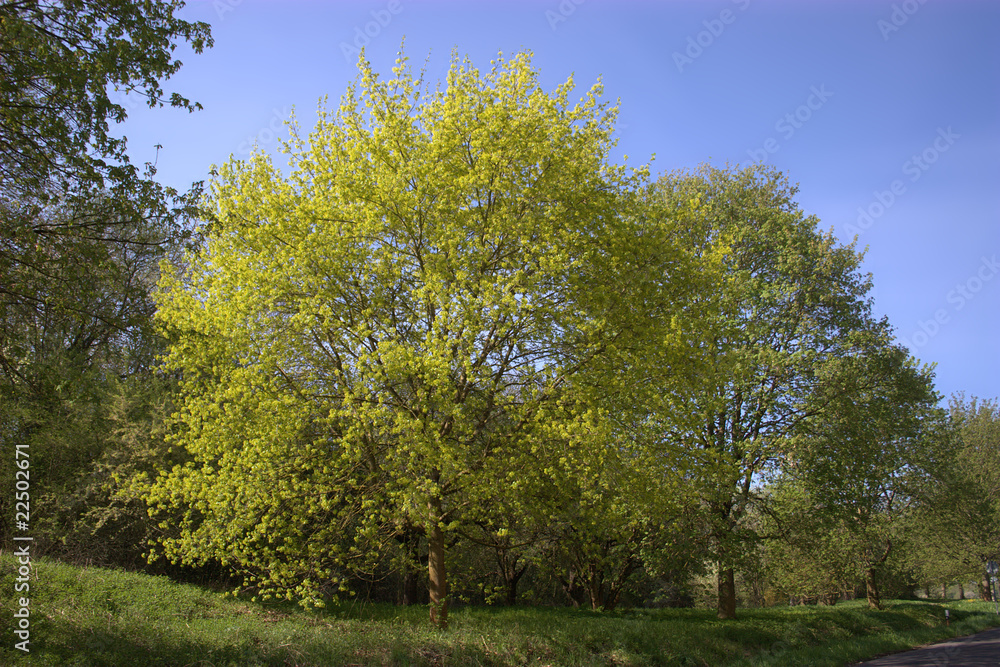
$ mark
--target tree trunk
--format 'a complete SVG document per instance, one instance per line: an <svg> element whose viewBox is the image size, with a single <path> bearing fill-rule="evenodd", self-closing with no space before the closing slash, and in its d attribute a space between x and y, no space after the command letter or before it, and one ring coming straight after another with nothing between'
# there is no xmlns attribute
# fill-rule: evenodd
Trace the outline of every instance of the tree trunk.
<svg viewBox="0 0 1000 667"><path fill-rule="evenodd" d="M942 583L941 586L941 595L942 599L947 600L948 598L948 587L947 583Z"/></svg>
<svg viewBox="0 0 1000 667"><path fill-rule="evenodd" d="M868 604L870 608L880 610L883 608L881 603L880 596L875 579L876 569L872 568L868 570L866 577L866 587Z"/></svg>
<svg viewBox="0 0 1000 667"><path fill-rule="evenodd" d="M521 560L517 554L513 554L509 549L497 549L496 554L500 573L504 581L505 591L505 603L508 607L516 605L518 584L520 580L527 570L528 563L524 563L519 567Z"/></svg>
<svg viewBox="0 0 1000 667"><path fill-rule="evenodd" d="M964 601L965 597L965 591L964 584L960 582L958 585L959 587L959 599Z"/></svg>
<svg viewBox="0 0 1000 667"><path fill-rule="evenodd" d="M618 573L617 577L612 581L609 592L605 601L605 611L612 611L617 607L626 584L631 575L639 566L639 562L629 557L626 562Z"/></svg>
<svg viewBox="0 0 1000 667"><path fill-rule="evenodd" d="M720 561L718 575L718 600L717 617L720 619L734 619L736 616L736 598L734 568L730 567L724 567Z"/></svg>
<svg viewBox="0 0 1000 667"><path fill-rule="evenodd" d="M593 563L589 563L589 571L587 579L587 590L591 603L592 609L596 611L604 608L605 603L603 570Z"/></svg>
<svg viewBox="0 0 1000 667"><path fill-rule="evenodd" d="M399 603L404 606L420 604L426 599L421 590L420 571L420 534L410 526L402 532L401 540L405 556L402 566L402 583L400 592Z"/></svg>
<svg viewBox="0 0 1000 667"><path fill-rule="evenodd" d="M514 606L517 602L518 584L520 579L526 571L528 565L524 565L506 578L506 595L505 602L507 606Z"/></svg>
<svg viewBox="0 0 1000 667"><path fill-rule="evenodd" d="M432 625L442 629L447 628L448 623L447 618L448 607L447 592L447 579L445 559L445 537L440 524L441 515L440 503L434 503L431 508L431 515L434 522L428 533L428 563L429 585L430 619Z"/></svg>
<svg viewBox="0 0 1000 667"><path fill-rule="evenodd" d="M579 588L576 584L578 578L571 566L568 577L557 576L563 590L572 606L576 609L580 608Z"/></svg>
<svg viewBox="0 0 1000 667"><path fill-rule="evenodd" d="M869 564L866 577L866 588L869 607L873 609L882 609L880 594L876 582L876 569L887 561L889 555L893 546L892 540L886 540L883 552L879 558Z"/></svg>
<svg viewBox="0 0 1000 667"><path fill-rule="evenodd" d="M410 606L420 603L420 597L419 577L418 572L411 567L407 566L404 572L401 594L400 604L403 606Z"/></svg>

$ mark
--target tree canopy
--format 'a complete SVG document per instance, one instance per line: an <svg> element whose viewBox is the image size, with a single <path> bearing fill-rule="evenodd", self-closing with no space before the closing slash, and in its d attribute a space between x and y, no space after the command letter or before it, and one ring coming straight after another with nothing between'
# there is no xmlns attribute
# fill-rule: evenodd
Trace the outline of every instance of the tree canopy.
<svg viewBox="0 0 1000 667"><path fill-rule="evenodd" d="M64 545L78 518L77 492L89 487L96 460L115 445L108 419L117 389L153 372L158 340L150 325L154 306L150 290L157 280L159 259L176 252L186 239L185 221L194 214L198 187L183 195L154 181L155 165L140 170L130 163L126 141L113 127L125 119L125 107L113 101L115 93L141 95L151 107L170 105L195 110L198 106L177 93L165 94L161 84L182 66L173 51L184 41L197 53L212 43L208 25L184 21L175 15L184 3L135 0L47 0L39 2L0 2L0 429L4 441L32 446L35 513L52 528L38 534L39 542L54 551ZM0 475L13 479L13 459L0 462ZM12 513L4 511L0 526L6 535ZM70 516L66 525L51 526L59 515Z"/></svg>
<svg viewBox="0 0 1000 667"><path fill-rule="evenodd" d="M650 188L650 196L660 202L662 215L687 220L686 243L696 249L722 248L724 255L720 278L705 298L716 305L708 311L706 353L711 362L700 381L687 383L681 392L669 392L660 413L670 415L662 437L698 453L696 475L706 523L710 524L719 580L719 616L725 618L735 615L734 569L757 539L745 520L764 476L781 469L801 428L821 417L826 405L812 400L821 385L824 368L865 348L882 326L871 317L869 299L870 279L859 271L861 257L852 247L839 244L831 233L820 232L817 218L804 215L793 199L797 190L779 173L761 164L736 170L705 167L694 173L666 174ZM688 201L697 201L697 215L679 216Z"/></svg>
<svg viewBox="0 0 1000 667"><path fill-rule="evenodd" d="M46 0L42 2L0 2L0 189L7 198L42 203L71 191L79 196L107 187L116 197L135 190L139 175L128 159L126 139L114 135L111 124L125 120L125 107L111 100L112 91L142 95L150 107L169 105L193 110L201 107L175 92L165 95L161 81L176 73L183 64L172 55L180 40L187 41L196 53L213 44L208 25L180 20L175 13L185 4L181 1L147 2L140 0Z"/></svg>
<svg viewBox="0 0 1000 667"><path fill-rule="evenodd" d="M319 518L354 501L344 493L365 478L375 485L351 515L390 522L399 515L428 535L432 620L446 623L445 538L468 522L489 514L494 497L523 489L556 489L567 475L585 475L614 451L605 440L602 409L579 378L627 358L638 340L659 334L661 346L669 350L671 318L698 280L660 222L629 215L626 207L644 174L607 164L616 110L599 101L600 84L571 105L572 79L548 94L541 89L526 53L507 61L500 56L484 76L467 61L453 60L445 88L427 92L401 59L385 82L362 59L359 77L334 112L324 111L306 140L296 133L286 148L294 168L287 179L263 155L222 165L212 186L214 217L205 251L190 258L190 269L161 282L160 319L172 343L166 363L184 374L181 442L195 458L157 481L151 499L190 505L182 537L165 545L172 557L237 560L263 582L280 582L287 572L302 582L297 592L308 596L343 567L348 554L330 548L342 523ZM649 242L637 249L635 234Z"/></svg>

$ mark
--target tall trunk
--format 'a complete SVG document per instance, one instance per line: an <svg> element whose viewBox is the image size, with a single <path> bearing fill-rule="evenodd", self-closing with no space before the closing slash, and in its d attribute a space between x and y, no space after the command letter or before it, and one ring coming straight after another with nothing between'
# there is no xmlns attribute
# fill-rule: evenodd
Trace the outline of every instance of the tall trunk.
<svg viewBox="0 0 1000 667"><path fill-rule="evenodd" d="M720 561L718 575L718 602L717 615L719 619L732 619L736 617L736 598L734 569L731 567L725 567Z"/></svg>
<svg viewBox="0 0 1000 667"><path fill-rule="evenodd" d="M948 598L948 587L947 583L942 583L941 586L941 595L942 599L947 600Z"/></svg>
<svg viewBox="0 0 1000 667"><path fill-rule="evenodd" d="M874 568L870 568L867 572L866 577L867 600L870 608L875 609L882 609L882 606L879 592L875 578L876 572Z"/></svg>
<svg viewBox="0 0 1000 667"><path fill-rule="evenodd" d="M964 583L959 582L961 583L958 584L959 588L959 597L960 601L965 599L965 592Z"/></svg>
<svg viewBox="0 0 1000 667"><path fill-rule="evenodd" d="M587 589L591 604L592 610L599 610L603 608L605 604L604 593L604 576L603 569L592 562L589 565L589 573L587 579Z"/></svg>
<svg viewBox="0 0 1000 667"><path fill-rule="evenodd" d="M429 585L430 619L432 625L442 629L447 628L448 623L447 618L448 607L447 592L447 577L445 559L445 535L440 525L441 513L440 502L431 504L431 512L433 523L428 533L428 563Z"/></svg>
<svg viewBox="0 0 1000 667"><path fill-rule="evenodd" d="M866 576L866 584L868 603L870 608L877 609L883 609L876 581L876 573L878 568L887 561L893 546L892 540L886 540L882 555L869 563Z"/></svg>
<svg viewBox="0 0 1000 667"><path fill-rule="evenodd" d="M403 534L403 542L406 558L403 564L401 598L400 603L405 606L420 604L424 597L421 593L419 564L420 558L420 537L416 531L409 529Z"/></svg>

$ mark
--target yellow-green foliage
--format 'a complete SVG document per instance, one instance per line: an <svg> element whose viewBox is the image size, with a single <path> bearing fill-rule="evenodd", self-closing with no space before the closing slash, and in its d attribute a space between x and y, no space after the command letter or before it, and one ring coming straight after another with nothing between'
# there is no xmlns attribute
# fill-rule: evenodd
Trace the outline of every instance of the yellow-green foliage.
<svg viewBox="0 0 1000 667"><path fill-rule="evenodd" d="M574 479L597 480L634 441L609 419L608 391L594 392L594 377L615 377L600 386L620 389L654 367L667 376L695 337L693 295L707 278L672 237L670 219L644 214L636 194L647 174L606 163L617 109L599 101L600 83L571 104L572 79L546 94L526 54L497 59L488 75L455 58L443 89L427 90L400 57L390 79L382 80L362 58L359 77L333 112L321 107L315 129L304 139L293 121L287 178L262 153L218 167L209 205L214 214L204 250L188 258L185 271L166 271L159 290L159 320L171 343L166 365L183 376L181 408L174 417L175 445L190 452L191 462L163 473L147 490L153 508L186 512L178 534L161 545L169 558L186 562L220 561L244 571L267 590L311 602L350 565L376 553L381 528L398 522L450 531L491 511L492 501L502 494L510 507L541 514ZM676 472L663 463L646 489L665 488Z"/></svg>

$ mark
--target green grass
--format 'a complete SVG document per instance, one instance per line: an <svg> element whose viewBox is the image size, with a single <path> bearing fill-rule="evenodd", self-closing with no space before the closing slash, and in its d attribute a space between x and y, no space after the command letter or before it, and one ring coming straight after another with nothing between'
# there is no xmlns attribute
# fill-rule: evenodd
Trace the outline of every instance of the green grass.
<svg viewBox="0 0 1000 667"><path fill-rule="evenodd" d="M947 603L952 615L951 627L944 627L944 606L927 602L890 602L886 611L872 612L861 601L830 606L741 610L737 621L720 622L707 610L639 610L599 613L553 608L462 608L452 611L450 629L442 633L428 627L425 608L347 604L314 613L287 606L266 606L235 599L195 586L174 583L165 578L40 561L31 581L31 654L15 650L12 630L6 629L0 649L0 665L184 666L491 665L654 665L687 666L840 665L1000 624L991 604L967 601ZM8 554L0 560L0 597L6 614L13 608L14 562Z"/></svg>

